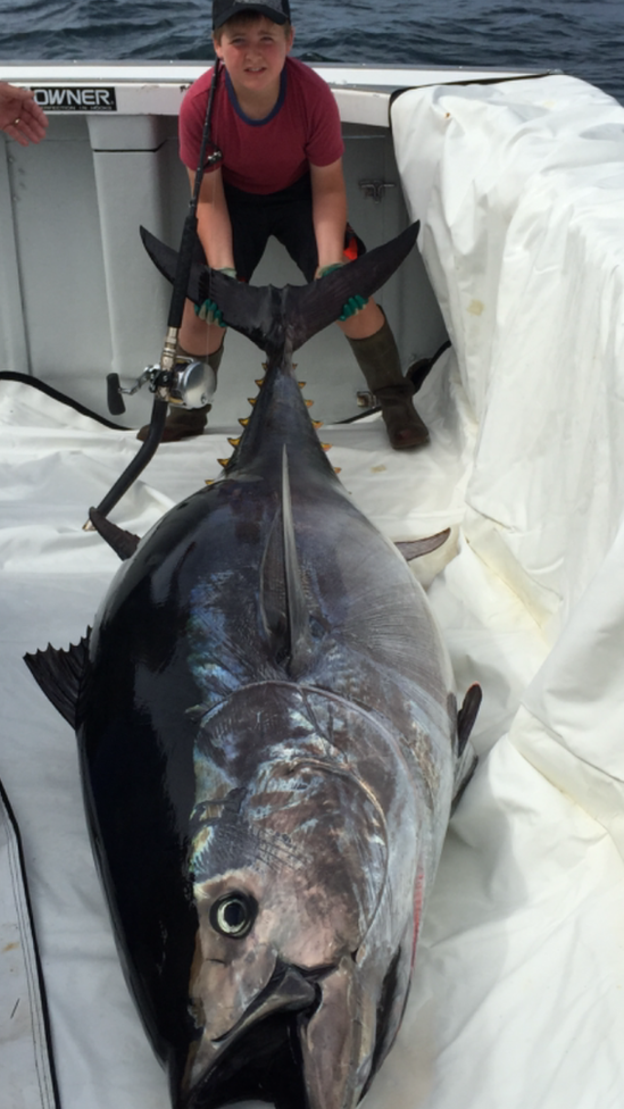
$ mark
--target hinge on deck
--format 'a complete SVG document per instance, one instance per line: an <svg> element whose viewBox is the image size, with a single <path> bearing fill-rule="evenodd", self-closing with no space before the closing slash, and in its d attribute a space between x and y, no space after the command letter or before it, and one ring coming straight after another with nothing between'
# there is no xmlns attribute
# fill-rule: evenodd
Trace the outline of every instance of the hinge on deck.
<svg viewBox="0 0 624 1109"><path fill-rule="evenodd" d="M388 182L378 179L373 180L362 180L358 182L359 188L363 191L365 196L372 198L374 203L380 203L383 198L385 190L395 188L396 184L392 182Z"/></svg>

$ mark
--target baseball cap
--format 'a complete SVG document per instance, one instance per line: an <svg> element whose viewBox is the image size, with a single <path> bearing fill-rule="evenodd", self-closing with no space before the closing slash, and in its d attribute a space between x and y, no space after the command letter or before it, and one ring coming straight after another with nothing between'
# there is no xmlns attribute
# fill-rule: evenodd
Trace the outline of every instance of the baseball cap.
<svg viewBox="0 0 624 1109"><path fill-rule="evenodd" d="M232 17L239 14L250 11L258 12L278 24L283 24L290 20L290 13L289 0L265 0L259 3L254 0L213 0L213 29L216 30Z"/></svg>

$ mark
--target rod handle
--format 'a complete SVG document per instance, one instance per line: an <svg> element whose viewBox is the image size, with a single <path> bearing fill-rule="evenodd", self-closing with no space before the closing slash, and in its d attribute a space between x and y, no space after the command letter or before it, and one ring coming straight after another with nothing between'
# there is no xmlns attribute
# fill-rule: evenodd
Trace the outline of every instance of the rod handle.
<svg viewBox="0 0 624 1109"><path fill-rule="evenodd" d="M109 412L113 415L120 415L126 412L125 404L120 389L120 381L118 373L109 373L107 376L107 402Z"/></svg>

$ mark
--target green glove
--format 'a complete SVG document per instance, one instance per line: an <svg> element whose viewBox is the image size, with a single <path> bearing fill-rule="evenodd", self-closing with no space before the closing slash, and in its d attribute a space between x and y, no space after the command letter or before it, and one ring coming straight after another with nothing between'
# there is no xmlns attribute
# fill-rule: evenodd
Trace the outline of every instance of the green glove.
<svg viewBox="0 0 624 1109"><path fill-rule="evenodd" d="M340 268L346 263L342 262L329 265L317 270L315 275L315 279L319 279Z"/></svg>
<svg viewBox="0 0 624 1109"><path fill-rule="evenodd" d="M342 313L338 318L343 321L357 314L361 309L365 307L368 302L368 298L364 298L359 295L355 295L348 300L343 307Z"/></svg>
<svg viewBox="0 0 624 1109"><path fill-rule="evenodd" d="M344 321L358 313L368 303L368 299L355 294L355 296L349 298L347 302L343 305L342 313L339 317L339 321ZM341 267L346 263L342 262L329 265L324 267L317 272L316 277L318 279L323 277Z"/></svg>
<svg viewBox="0 0 624 1109"><path fill-rule="evenodd" d="M224 329L228 326L223 322L223 317L221 312L216 303L210 299L206 299L201 305L194 305L195 315L209 324L215 324ZM231 267L225 267L216 271L236 280L237 275L235 269Z"/></svg>
<svg viewBox="0 0 624 1109"><path fill-rule="evenodd" d="M210 325L215 324L222 328L226 326L223 321L222 313L214 301L207 299L201 304L196 304L194 309L197 317Z"/></svg>

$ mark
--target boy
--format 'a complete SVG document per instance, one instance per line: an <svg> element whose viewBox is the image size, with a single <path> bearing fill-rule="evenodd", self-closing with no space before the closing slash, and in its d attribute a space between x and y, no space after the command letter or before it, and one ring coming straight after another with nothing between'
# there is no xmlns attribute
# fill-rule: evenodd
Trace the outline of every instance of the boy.
<svg viewBox="0 0 624 1109"><path fill-rule="evenodd" d="M279 238L309 281L345 263L346 193L342 170L343 145L338 109L328 85L307 66L289 57L294 38L288 0L213 0L213 43L222 65L213 102L211 141L224 156L217 164L208 166L202 181L197 211L198 234L208 265L245 281L250 279L271 234ZM376 394L393 448L423 446L429 439L428 431L412 405L413 386L403 378L396 343L383 313L372 299L353 298L345 308L340 326L347 337L371 391ZM179 352L208 362L216 373L223 353L224 327L218 307L208 300L199 311L187 300L179 340ZM180 152L193 188L212 73L211 69L196 82L185 95L180 114ZM200 410L173 410L167 418L164 439L171 440L201 433L209 406Z"/></svg>

